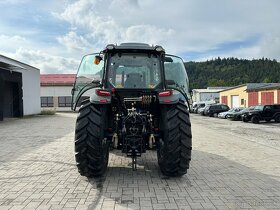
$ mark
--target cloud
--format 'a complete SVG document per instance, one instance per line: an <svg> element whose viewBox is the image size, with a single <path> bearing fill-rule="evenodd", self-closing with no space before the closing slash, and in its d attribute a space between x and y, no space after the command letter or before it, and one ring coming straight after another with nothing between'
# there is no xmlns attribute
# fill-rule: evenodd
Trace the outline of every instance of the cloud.
<svg viewBox="0 0 280 210"><path fill-rule="evenodd" d="M155 43L159 42L158 43L166 41L166 39L173 37L175 35L176 35L175 31L171 29L158 28L158 27L151 25L137 25L135 26L131 26L125 29L124 30L123 36L122 38L125 42L130 41L137 41L142 40L142 42ZM164 35L164 36L161 35L165 34Z"/></svg>
<svg viewBox="0 0 280 210"><path fill-rule="evenodd" d="M267 33L264 37L260 45L260 50L263 56L265 57L272 58L280 60L280 33Z"/></svg>
<svg viewBox="0 0 280 210"><path fill-rule="evenodd" d="M138 9L139 7L139 5L138 0L112 0L109 6L110 8L114 9L118 9L118 11L124 11L131 10L131 8Z"/></svg>
<svg viewBox="0 0 280 210"><path fill-rule="evenodd" d="M42 73L75 73L78 67L80 61L79 60L81 56L77 59L75 59L70 56L68 57L66 53L59 55L60 49L55 47L48 47L50 48L45 47L36 45L38 44L33 44L31 40L21 36L9 36L2 34L0 37L1 42L0 43L0 54L7 56L33 66L40 69ZM39 47L42 50L38 50ZM54 51L56 53L50 53Z"/></svg>
<svg viewBox="0 0 280 210"><path fill-rule="evenodd" d="M78 52L82 51L85 52L90 48L90 44L83 36L75 34L77 33L73 31L70 31L69 33L64 36L61 36L57 38L58 42L63 45L71 52Z"/></svg>
<svg viewBox="0 0 280 210"><path fill-rule="evenodd" d="M79 61L71 58L67 58L59 56L54 56L44 52L37 50L38 51L20 48L16 50L16 53L12 54L5 54L8 56L35 67L40 69L42 74L43 73L76 73L79 63Z"/></svg>
<svg viewBox="0 0 280 210"><path fill-rule="evenodd" d="M211 1L179 1L173 2L151 1L146 0L140 1L120 0L122 1L112 0L99 1L97 0L79 0L68 6L60 16L63 19L68 22L79 31L79 29L85 31L84 35L93 38L88 41L97 47L105 46L108 43L120 43L126 41L146 42L152 44L161 44L165 46L169 52L176 53L195 52L203 54L216 48L227 42L241 42L257 35L267 37L267 32L275 28L279 28L276 20L280 19L280 15L276 9L280 4L275 1L265 2L256 2L251 0L245 1L238 0L234 1L223 1L219 0ZM278 47L272 48L272 46L264 49L265 44L265 40L261 39L253 43L249 41L250 45L243 42L244 46L236 46L226 52L219 52L223 55L230 54L234 55L242 48L244 53L254 48L260 48L264 50L256 51L254 50L258 57L262 57L262 55L268 55L279 58L278 51Z"/></svg>
<svg viewBox="0 0 280 210"><path fill-rule="evenodd" d="M275 59L279 61L280 59L280 33L267 33L255 42L249 43L251 41L247 40L245 44L236 45L236 47L231 49L223 49L222 47L222 53L218 50L210 50L210 52L205 51L207 52L200 53L200 57L194 60L201 61L208 60L219 57L234 57L242 59L248 59L250 60L264 57L266 58ZM252 40L255 38L251 38Z"/></svg>
<svg viewBox="0 0 280 210"><path fill-rule="evenodd" d="M244 47L246 48L241 47L237 49L231 50L230 52L216 53L211 53L202 55L198 58L195 59L195 61L204 61L214 59L219 57L226 58L232 57L236 58L245 59L253 60L251 59L261 58L261 50L259 46L253 46L251 47Z"/></svg>
<svg viewBox="0 0 280 210"><path fill-rule="evenodd" d="M19 47L25 46L30 44L30 42L24 37L16 35L14 36L9 36L4 34L0 34L0 50L4 52L10 52Z"/></svg>
<svg viewBox="0 0 280 210"><path fill-rule="evenodd" d="M102 14L104 10L99 11L100 6L97 1L80 0L68 6L62 14L60 14L60 18L71 23L73 28L77 28L77 32L80 29L86 32L85 33L84 37L89 37L94 46L103 48L106 44L111 43L117 43L131 41L139 41L143 42L154 43L161 42L169 38L174 35L174 31L169 28L158 27L154 25L144 24L132 25L124 26L121 22L117 22L115 18L109 15L105 16ZM119 2L115 0L110 2L108 9L111 10L130 11L138 7L138 2L136 1L123 0Z"/></svg>
<svg viewBox="0 0 280 210"><path fill-rule="evenodd" d="M199 0L184 0L170 1L152 0L63 0L59 1L51 0L47 2L24 0L25 4L21 4L17 7L18 0L2 0L1 4L3 12L1 20L0 37L0 52L17 56L26 59L30 53L39 61L29 58L32 62L40 66L44 72L55 72L57 67L57 72L69 71L84 54L101 51L108 43L137 42L162 45L168 53L176 54L190 60L200 60L215 57L235 57L248 59L266 57L280 60L280 29L278 22L280 18L279 8L280 2L275 0L260 1L250 0L215 0L211 1ZM9 16L12 12L18 16ZM32 12L25 12L26 7ZM56 64L50 65L50 60ZM26 20L20 22L20 19Z"/></svg>
<svg viewBox="0 0 280 210"><path fill-rule="evenodd" d="M1 4L4 5L10 5L19 4L26 3L31 0L1 0L0 2L0 6Z"/></svg>

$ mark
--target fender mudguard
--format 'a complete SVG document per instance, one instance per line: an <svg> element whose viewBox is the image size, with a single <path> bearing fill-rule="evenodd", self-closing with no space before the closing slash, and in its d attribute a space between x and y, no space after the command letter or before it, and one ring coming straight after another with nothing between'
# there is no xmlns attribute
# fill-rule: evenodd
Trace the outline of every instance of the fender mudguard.
<svg viewBox="0 0 280 210"><path fill-rule="evenodd" d="M111 95L109 96L100 96L96 94L96 90L101 89L99 88L95 88L91 89L93 90L91 94L90 95L90 102L94 104L111 104ZM106 91L108 91L107 89Z"/></svg>
<svg viewBox="0 0 280 210"><path fill-rule="evenodd" d="M186 100L184 96L179 91L175 90L173 90L173 94L170 96L162 97L158 97L159 99L159 104L175 104L179 102L179 100L186 102Z"/></svg>

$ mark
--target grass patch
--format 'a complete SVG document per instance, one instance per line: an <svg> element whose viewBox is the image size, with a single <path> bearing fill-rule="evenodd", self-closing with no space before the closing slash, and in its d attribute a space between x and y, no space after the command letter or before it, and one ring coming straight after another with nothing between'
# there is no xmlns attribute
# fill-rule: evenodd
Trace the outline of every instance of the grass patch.
<svg viewBox="0 0 280 210"><path fill-rule="evenodd" d="M46 109L41 111L41 115L55 115L56 114L56 110L52 109Z"/></svg>

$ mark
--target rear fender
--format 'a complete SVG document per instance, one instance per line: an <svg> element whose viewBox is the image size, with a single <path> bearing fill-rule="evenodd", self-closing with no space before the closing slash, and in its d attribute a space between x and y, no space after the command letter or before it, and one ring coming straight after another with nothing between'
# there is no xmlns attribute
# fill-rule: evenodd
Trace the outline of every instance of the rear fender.
<svg viewBox="0 0 280 210"><path fill-rule="evenodd" d="M177 104L179 101L180 100L184 101L185 103L186 101L184 97L180 92L176 90L173 90L172 89L173 93L171 96L161 97L159 95L158 99L159 97L159 104Z"/></svg>
<svg viewBox="0 0 280 210"><path fill-rule="evenodd" d="M95 88L92 90L95 90L91 93L90 98L90 102L94 104L111 104L111 95L109 96L103 96L97 95L96 91L101 89L99 88Z"/></svg>

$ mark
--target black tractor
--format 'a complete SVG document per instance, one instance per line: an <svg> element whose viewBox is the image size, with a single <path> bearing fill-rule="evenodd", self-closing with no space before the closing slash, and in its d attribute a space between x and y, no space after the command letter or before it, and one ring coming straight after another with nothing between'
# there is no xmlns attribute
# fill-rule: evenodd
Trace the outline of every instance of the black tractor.
<svg viewBox="0 0 280 210"><path fill-rule="evenodd" d="M158 164L163 174L167 176L180 176L186 174L191 159L192 141L191 125L189 115L189 101L190 97L188 77L182 59L176 56L165 54L165 50L160 46L151 46L147 44L135 43L125 43L118 45L108 44L105 49L99 53L84 56L79 67L72 93L72 109L80 108L76 123L75 136L75 156L78 169L81 176L94 177L102 176L107 168L110 149L116 149L120 150L132 159L132 167L135 171L137 164L136 160L148 149L157 150Z"/></svg>

